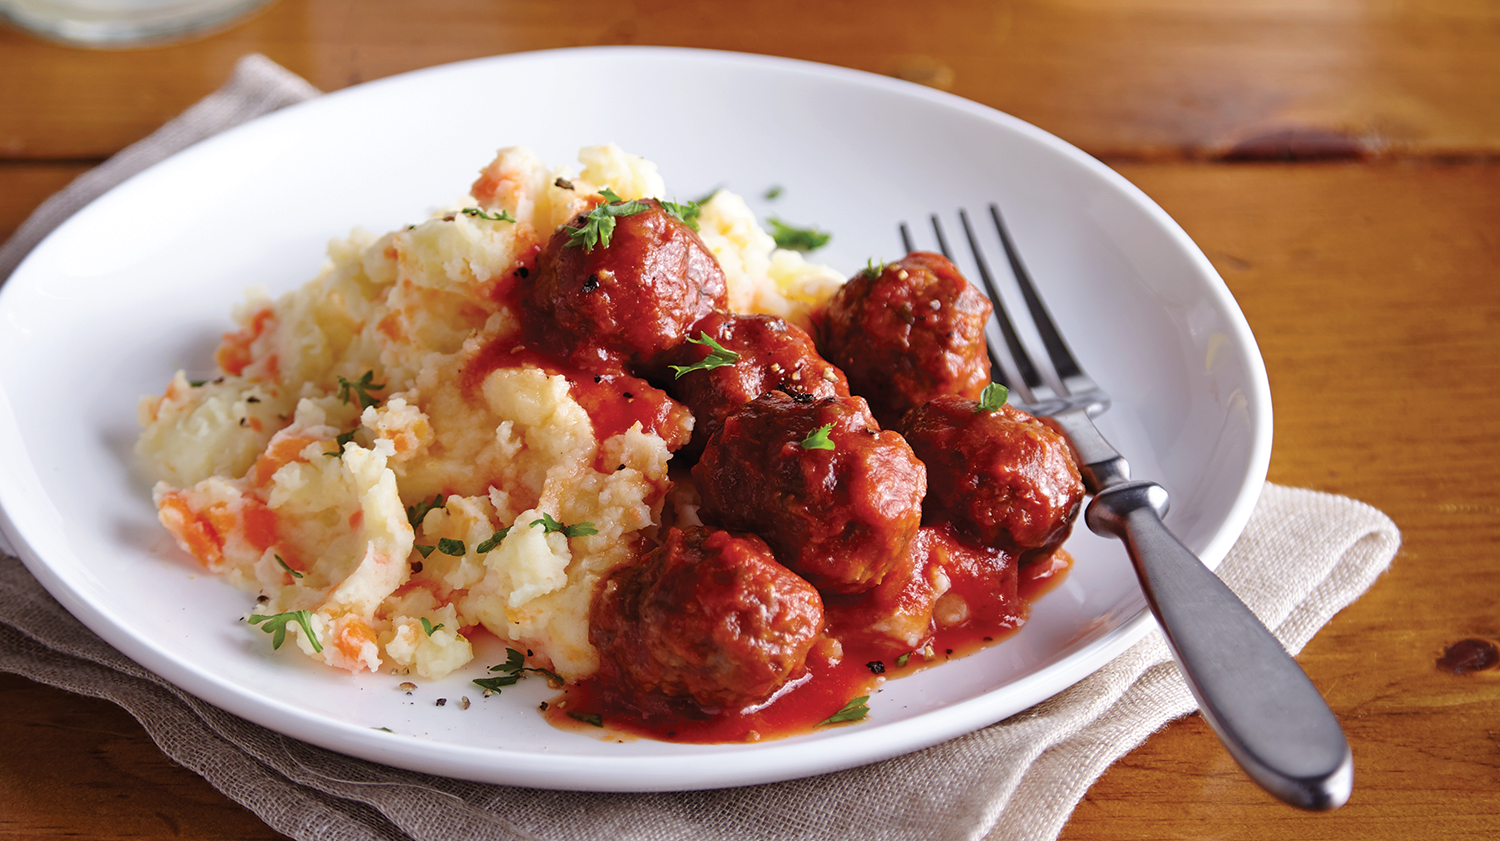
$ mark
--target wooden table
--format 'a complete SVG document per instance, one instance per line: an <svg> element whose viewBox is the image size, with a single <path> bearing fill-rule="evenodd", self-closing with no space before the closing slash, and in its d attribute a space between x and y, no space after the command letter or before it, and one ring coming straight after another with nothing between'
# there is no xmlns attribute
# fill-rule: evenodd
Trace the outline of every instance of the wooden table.
<svg viewBox="0 0 1500 841"><path fill-rule="evenodd" d="M902 76L937 85L1035 123L1103 159L1157 200L1201 246L1237 297L1262 347L1274 393L1276 433L1270 480L1353 496L1386 511L1403 530L1404 544L1390 572L1315 638L1299 658L1346 726L1358 766L1354 799L1337 813L1309 816L1279 805L1244 779L1197 715L1173 724L1108 771L1080 805L1062 838L1379 839L1500 837L1500 669L1455 676L1434 667L1447 644L1500 632L1500 299L1500 6L1486 0L1254 2L1250 0L964 0L923 8L909 0L824 3L756 0L728 9L678 0L501 1L282 0L225 32L179 45L119 52L67 49L0 28L0 240L45 197L223 83L235 58L258 50L326 90L452 60L523 50L598 44L678 45L784 55ZM111 705L0 674L0 836L275 838L277 834L194 775L165 759L129 716Z"/></svg>

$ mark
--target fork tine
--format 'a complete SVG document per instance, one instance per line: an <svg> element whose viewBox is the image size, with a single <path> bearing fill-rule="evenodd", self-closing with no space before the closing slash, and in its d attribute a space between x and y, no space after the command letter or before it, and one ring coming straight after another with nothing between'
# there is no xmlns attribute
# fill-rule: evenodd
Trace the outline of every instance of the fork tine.
<svg viewBox="0 0 1500 841"><path fill-rule="evenodd" d="M997 205L992 202L989 206L991 216L1016 280L1047 353L1067 395L1078 395L1088 391L1096 391L1097 387L1090 378L1085 375L1065 342L1037 292L1013 242Z"/></svg>
<svg viewBox="0 0 1500 841"><path fill-rule="evenodd" d="M1051 391L1021 341L1001 297L996 283L970 224L966 211L960 210L959 217L986 293L993 306L993 313L989 324L998 328L1009 356L1015 366L1020 381L1019 398L1030 405L1052 397ZM1004 370L992 340L988 347L993 370Z"/></svg>

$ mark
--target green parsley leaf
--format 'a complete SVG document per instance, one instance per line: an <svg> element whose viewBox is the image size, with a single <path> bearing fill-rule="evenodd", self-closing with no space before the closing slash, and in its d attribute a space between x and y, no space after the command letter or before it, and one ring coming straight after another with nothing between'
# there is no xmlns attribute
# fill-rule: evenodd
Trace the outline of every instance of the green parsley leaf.
<svg viewBox="0 0 1500 841"><path fill-rule="evenodd" d="M604 723L601 715L594 713L587 713L575 711L568 711L568 716L578 721L589 724L596 727L602 728Z"/></svg>
<svg viewBox="0 0 1500 841"><path fill-rule="evenodd" d="M824 246L831 240L831 234L812 227L798 228L787 224L775 216L768 219L772 229L771 233L777 247L802 251L812 251Z"/></svg>
<svg viewBox="0 0 1500 841"><path fill-rule="evenodd" d="M426 617L421 617L420 620L422 626L427 636L431 636L435 631L443 628L445 623L440 623L434 626L430 622Z"/></svg>
<svg viewBox="0 0 1500 841"><path fill-rule="evenodd" d="M904 667L909 661L911 654L909 651L898 656L895 660L896 665L899 667Z"/></svg>
<svg viewBox="0 0 1500 841"><path fill-rule="evenodd" d="M321 652L322 648L310 622L311 612L304 610L271 615L251 615L248 622L257 626L263 624L262 631L273 635L273 650L279 649L285 640L287 623L295 621L300 625L311 644L315 652Z"/></svg>
<svg viewBox="0 0 1500 841"><path fill-rule="evenodd" d="M595 524L585 522L570 526L563 525L544 512L541 518L531 522L530 526L542 525L545 533L561 533L568 538L598 534Z"/></svg>
<svg viewBox="0 0 1500 841"><path fill-rule="evenodd" d="M432 552L437 548L431 545L422 545L418 544L413 547L421 554L424 559L430 556Z"/></svg>
<svg viewBox="0 0 1500 841"><path fill-rule="evenodd" d="M586 252L591 252L593 248L601 244L608 248L616 223L615 218L634 215L649 210L649 204L638 200L625 201L608 187L604 187L598 193L608 201L579 216L583 221L583 225L570 231L566 246L582 246Z"/></svg>
<svg viewBox="0 0 1500 841"><path fill-rule="evenodd" d="M447 538L440 538L437 547L438 551L451 556L458 557L463 557L466 553L466 547L464 542L460 540Z"/></svg>
<svg viewBox="0 0 1500 841"><path fill-rule="evenodd" d="M489 671L502 673L500 676L473 680L474 683L486 689L498 690L503 687L512 686L525 676L524 672L533 672L543 675L554 688L560 688L564 682L560 676L546 669L525 666L525 655L515 649L508 649L507 658L505 663L490 667Z"/></svg>
<svg viewBox="0 0 1500 841"><path fill-rule="evenodd" d="M509 222L513 223L517 221L510 213L503 209L492 215L484 213L480 208L465 208L460 211L463 215L491 221Z"/></svg>
<svg viewBox="0 0 1500 841"><path fill-rule="evenodd" d="M975 414L981 411L997 411L1004 406L1008 398L1008 389L1003 385L997 384L992 382L983 389L979 401L974 410Z"/></svg>
<svg viewBox="0 0 1500 841"><path fill-rule="evenodd" d="M696 232L700 230L698 221L701 211L699 204L691 201L685 204L680 204L672 202L662 201L661 205L666 212Z"/></svg>
<svg viewBox="0 0 1500 841"><path fill-rule="evenodd" d="M295 579L299 579L303 578L303 574L293 569L278 555L273 555L277 563L288 573Z"/></svg>
<svg viewBox="0 0 1500 841"><path fill-rule="evenodd" d="M863 720L870 711L866 703L870 696L860 696L852 699L841 708L838 712L816 725L821 726L828 724Z"/></svg>
<svg viewBox="0 0 1500 841"><path fill-rule="evenodd" d="M336 458L341 458L343 449L345 445L352 442L353 438L359 427L357 427L335 437L336 446L336 450L324 454Z"/></svg>
<svg viewBox="0 0 1500 841"><path fill-rule="evenodd" d="M430 501L422 501L412 506L407 507L409 522L414 529L421 527L426 516L430 511L444 506L444 495L439 493Z"/></svg>
<svg viewBox="0 0 1500 841"><path fill-rule="evenodd" d="M885 271L887 264L883 262L878 262L873 258L868 258L866 267L860 270L860 274L865 276L872 280L876 279Z"/></svg>
<svg viewBox="0 0 1500 841"><path fill-rule="evenodd" d="M804 449L815 449L832 450L836 449L835 444L828 437L833 425L832 423L821 426L809 434L799 445Z"/></svg>
<svg viewBox="0 0 1500 841"><path fill-rule="evenodd" d="M476 545L475 552L479 554L484 554L494 550L505 538L511 528L507 527L496 531L490 538Z"/></svg>
<svg viewBox="0 0 1500 841"><path fill-rule="evenodd" d="M198 388L203 386L207 384L208 380L189 380L190 387L194 388Z"/></svg>
<svg viewBox="0 0 1500 841"><path fill-rule="evenodd" d="M776 185L769 188L764 194L764 198L768 200L774 200L780 197L783 192L783 187Z"/></svg>
<svg viewBox="0 0 1500 841"><path fill-rule="evenodd" d="M367 392L385 389L385 384L373 384L373 370L367 372L356 381L347 380L341 376L337 377L340 387L337 396L346 403L351 402L350 397L351 391L355 394L362 409L380 405L381 400L372 396Z"/></svg>
<svg viewBox="0 0 1500 841"><path fill-rule="evenodd" d="M722 184L713 188L708 192L693 201L694 204L703 205L709 202L720 192L724 189Z"/></svg>
<svg viewBox="0 0 1500 841"><path fill-rule="evenodd" d="M393 733L397 732L387 727L379 727L377 728L371 728L376 730L395 734Z"/></svg>
<svg viewBox="0 0 1500 841"><path fill-rule="evenodd" d="M708 370L736 364L741 358L739 353L724 348L704 331L700 331L701 339L687 338L690 343L709 346L710 351L703 360L692 365L682 366L673 365L669 366L675 373L675 378L679 378L688 373L699 370Z"/></svg>

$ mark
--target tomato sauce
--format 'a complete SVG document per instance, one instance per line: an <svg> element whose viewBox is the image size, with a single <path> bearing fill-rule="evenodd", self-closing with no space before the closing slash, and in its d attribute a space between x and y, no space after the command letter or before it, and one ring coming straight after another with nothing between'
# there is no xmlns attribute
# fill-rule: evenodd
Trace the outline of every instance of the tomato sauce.
<svg viewBox="0 0 1500 841"><path fill-rule="evenodd" d="M625 697L599 675L580 681L544 705L543 716L558 728L587 733L606 727L608 733L682 743L738 743L783 738L809 732L839 712L851 699L872 694L887 679L906 676L952 659L961 658L1006 639L1023 625L1030 603L1058 585L1072 567L1072 559L1060 549L1051 556L1019 568L1012 612L937 631L923 650L893 653L890 641L854 632L834 636L838 644L817 650L809 657L808 669L766 701L740 709L705 710L690 701L658 703L652 714L643 712L635 699ZM827 648L841 648L841 655L828 657Z"/></svg>

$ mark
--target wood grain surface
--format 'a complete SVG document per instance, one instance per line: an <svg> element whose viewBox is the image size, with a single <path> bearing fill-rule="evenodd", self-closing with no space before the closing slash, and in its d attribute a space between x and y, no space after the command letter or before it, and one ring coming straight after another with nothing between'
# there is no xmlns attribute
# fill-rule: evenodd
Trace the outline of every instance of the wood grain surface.
<svg viewBox="0 0 1500 841"><path fill-rule="evenodd" d="M1346 726L1356 759L1356 794L1343 810L1314 816L1284 807L1246 781L1197 715L1174 723L1108 770L1078 807L1063 839L1489 839L1500 837L1500 669L1456 676L1435 667L1446 646L1467 637L1500 637L1500 412L1500 4L1478 0L1418 3L1398 0L1105 0L813 3L772 0L715 5L675 0L550 2L281 0L226 31L182 43L135 50L80 50L0 27L0 240L50 193L222 84L237 57L258 50L326 90L448 61L515 51L598 44L645 44L737 50L825 62L922 81L1018 115L1104 159L1163 206L1207 254L1239 301L1260 344L1270 376L1276 425L1270 480L1349 495L1387 512L1403 530L1403 545L1390 572L1316 637L1299 658ZM107 703L0 674L0 838L280 838L197 776L167 761L129 715Z"/></svg>

